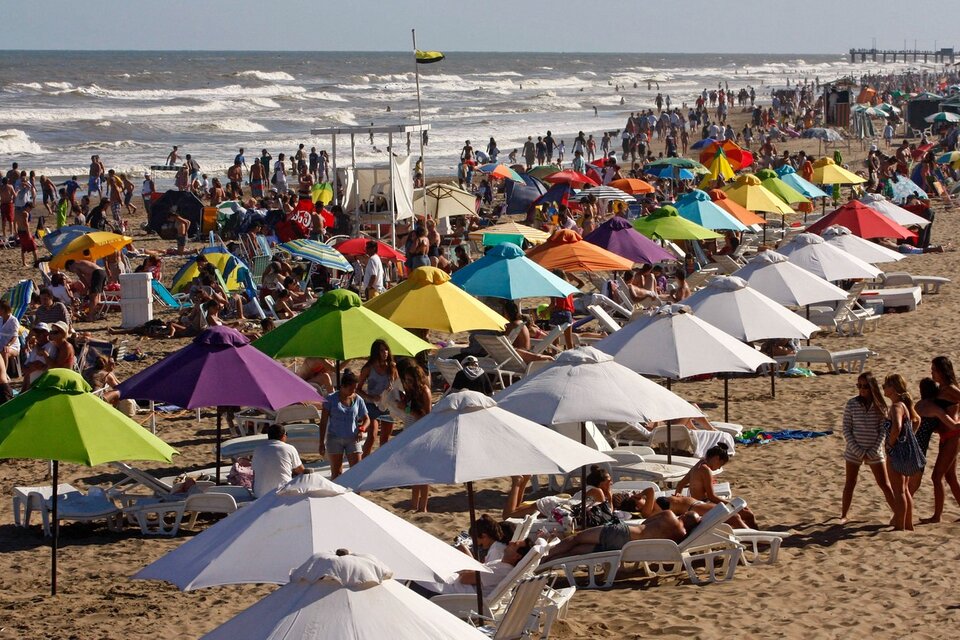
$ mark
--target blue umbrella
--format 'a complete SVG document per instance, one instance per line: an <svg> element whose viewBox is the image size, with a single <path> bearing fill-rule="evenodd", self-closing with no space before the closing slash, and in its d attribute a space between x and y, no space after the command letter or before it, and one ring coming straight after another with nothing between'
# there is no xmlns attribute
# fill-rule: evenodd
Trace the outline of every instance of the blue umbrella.
<svg viewBox="0 0 960 640"><path fill-rule="evenodd" d="M810 128L805 130L801 133L801 137L807 139L816 139L829 142L836 142L842 140L842 136L835 130L827 128Z"/></svg>
<svg viewBox="0 0 960 640"><path fill-rule="evenodd" d="M563 297L579 292L576 288L526 257L521 249L515 244L504 242L490 249L484 257L455 272L451 277L452 282L471 294L512 300L535 297Z"/></svg>
<svg viewBox="0 0 960 640"><path fill-rule="evenodd" d="M95 229L82 225L73 225L63 227L44 236L43 240L43 244L52 255L55 255L68 244L75 239L88 233L96 231Z"/></svg>
<svg viewBox="0 0 960 640"><path fill-rule="evenodd" d="M695 174L691 170L684 168L680 168L668 166L659 166L657 167L648 167L644 169L644 172L662 179L668 179L691 180L695 179Z"/></svg>
<svg viewBox="0 0 960 640"><path fill-rule="evenodd" d="M711 144L721 142L717 140L709 137L707 137L692 144L689 148L695 150L699 150Z"/></svg>
<svg viewBox="0 0 960 640"><path fill-rule="evenodd" d="M674 205L681 216L704 227L714 230L725 230L730 229L738 231L746 231L748 228L722 208L715 204L707 193L699 189L695 189L677 199Z"/></svg>
<svg viewBox="0 0 960 640"><path fill-rule="evenodd" d="M780 179L809 199L830 197L829 195L820 188L801 177L791 165L785 165L775 170Z"/></svg>
<svg viewBox="0 0 960 640"><path fill-rule="evenodd" d="M518 183L511 181L506 181L505 188L505 192L507 204L507 215L514 215L523 213L527 213L529 207L536 199L548 190L546 186L539 180L526 174L519 174L525 184Z"/></svg>

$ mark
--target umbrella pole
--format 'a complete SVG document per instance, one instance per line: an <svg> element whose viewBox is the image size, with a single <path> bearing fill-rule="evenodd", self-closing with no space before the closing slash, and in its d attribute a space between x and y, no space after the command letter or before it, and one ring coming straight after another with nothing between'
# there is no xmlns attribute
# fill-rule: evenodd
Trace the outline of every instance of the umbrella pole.
<svg viewBox="0 0 960 640"><path fill-rule="evenodd" d="M810 304L806 305L806 318L809 322L810 317ZM811 342L811 340L808 336L807 341L807 346L810 346Z"/></svg>
<svg viewBox="0 0 960 640"><path fill-rule="evenodd" d="M476 518L474 489L472 480L466 483L470 521L470 530L472 542L472 547L474 554L479 549L476 528ZM480 572L475 572L476 590L478 611L478 615L483 616L484 607L483 596Z"/></svg>
<svg viewBox="0 0 960 640"><path fill-rule="evenodd" d="M724 379L724 421L729 423L729 378L725 376Z"/></svg>
<svg viewBox="0 0 960 640"><path fill-rule="evenodd" d="M770 367L771 387L771 398L776 398L776 389L775 384L777 371L777 367Z"/></svg>
<svg viewBox="0 0 960 640"><path fill-rule="evenodd" d="M58 511L58 490L59 460L53 460L52 485L52 529L51 560L51 596L57 596L57 559L59 528Z"/></svg>
<svg viewBox="0 0 960 640"><path fill-rule="evenodd" d="M217 406L216 425L216 466L215 479L216 485L220 485L221 462L222 446L222 414L221 407Z"/></svg>
<svg viewBox="0 0 960 640"><path fill-rule="evenodd" d="M767 216L766 212L763 212L764 220L765 222L763 226L762 237L762 243L766 245L766 228Z"/></svg>
<svg viewBox="0 0 960 640"><path fill-rule="evenodd" d="M338 390L341 383L341 361L337 359L336 364L336 384Z"/></svg>
<svg viewBox="0 0 960 640"><path fill-rule="evenodd" d="M587 509L586 494L587 472L587 466L581 466L581 511L582 515L581 530L585 530L587 527ZM586 446L586 423L581 421L580 426L581 444Z"/></svg>
<svg viewBox="0 0 960 640"><path fill-rule="evenodd" d="M151 400L149 403L150 418L150 422L151 430L154 435L156 434L156 418L155 401Z"/></svg>

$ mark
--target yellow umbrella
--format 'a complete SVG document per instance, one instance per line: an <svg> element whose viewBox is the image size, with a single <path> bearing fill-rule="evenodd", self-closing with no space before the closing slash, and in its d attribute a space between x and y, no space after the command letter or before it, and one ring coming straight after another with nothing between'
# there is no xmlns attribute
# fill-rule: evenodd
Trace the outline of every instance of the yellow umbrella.
<svg viewBox="0 0 960 640"><path fill-rule="evenodd" d="M529 242L534 245L543 243L550 237L549 233L534 228L529 226L510 221L477 230L470 233L469 238L475 240L482 240L485 234L521 235Z"/></svg>
<svg viewBox="0 0 960 640"><path fill-rule="evenodd" d="M768 212L786 214L795 213L788 205L761 184L761 180L753 174L745 174L738 177L733 184L724 189L729 199L754 212Z"/></svg>
<svg viewBox="0 0 960 640"><path fill-rule="evenodd" d="M507 320L451 282L448 273L433 267L420 267L412 271L406 281L367 302L365 307L407 329L428 329L448 333L484 329L500 331L507 324Z"/></svg>
<svg viewBox="0 0 960 640"><path fill-rule="evenodd" d="M719 177L725 181L735 179L735 171L726 156L722 151L718 151L708 166L708 174L706 174L700 184L700 188L711 188L716 182Z"/></svg>
<svg viewBox="0 0 960 640"><path fill-rule="evenodd" d="M810 181L816 184L838 184L842 185L866 183L865 179L836 164L833 159L824 157L813 164L814 170Z"/></svg>
<svg viewBox="0 0 960 640"><path fill-rule="evenodd" d="M67 260L86 260L95 261L110 256L133 242L133 238L109 232L95 231L76 238L69 243L55 256L51 260L49 265L50 269L63 269Z"/></svg>

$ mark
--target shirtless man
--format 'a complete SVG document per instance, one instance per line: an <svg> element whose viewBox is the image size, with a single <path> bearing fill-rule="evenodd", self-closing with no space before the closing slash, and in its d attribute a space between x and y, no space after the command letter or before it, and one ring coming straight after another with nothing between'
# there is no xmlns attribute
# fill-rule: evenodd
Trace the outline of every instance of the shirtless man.
<svg viewBox="0 0 960 640"><path fill-rule="evenodd" d="M239 160L235 160L234 164L228 169L227 174L229 181L228 196L236 198L242 198L243 166Z"/></svg>
<svg viewBox="0 0 960 640"><path fill-rule="evenodd" d="M88 319L96 318L99 310L101 296L107 280L107 271L90 260L68 260L65 264L65 270L77 275L86 288L88 297Z"/></svg>
<svg viewBox="0 0 960 640"><path fill-rule="evenodd" d="M123 233L125 230L125 224L122 215L122 209L125 190L123 182L112 168L108 173L108 177L107 181L110 189L110 204L112 216L116 227L117 233Z"/></svg>
<svg viewBox="0 0 960 640"><path fill-rule="evenodd" d="M7 177L3 177L0 181L0 221L2 221L2 240L5 246L6 241L10 234L14 232L14 201L16 194L14 187L10 183Z"/></svg>
<svg viewBox="0 0 960 640"><path fill-rule="evenodd" d="M549 554L548 560L597 552L621 550L627 542L644 539L666 539L679 543L693 530L700 521L700 517L697 513L690 511L679 517L671 511L662 511L648 518L641 524L631 525L623 523L617 523L586 529L560 542Z"/></svg>
<svg viewBox="0 0 960 640"><path fill-rule="evenodd" d="M656 491L652 488L648 488L631 495L617 503L617 496L614 496L615 506L618 510L634 513L639 513L642 517L647 518L654 514L669 510L679 517L692 511L703 517L716 506L715 503L699 500L690 496L681 496L677 495L656 497ZM732 528L749 528L739 515L735 514L726 521Z"/></svg>
<svg viewBox="0 0 960 640"><path fill-rule="evenodd" d="M729 461L729 455L725 444L721 443L707 450L703 459L694 465L677 486L675 490L675 496L680 496L683 490L689 487L689 494L692 499L706 503L711 507L717 504L725 504L729 502L721 498L714 492L714 477L712 472L718 470ZM747 528L758 529L755 516L749 508L745 507L739 512L740 518Z"/></svg>
<svg viewBox="0 0 960 640"><path fill-rule="evenodd" d="M168 215L168 221L174 223L176 231L177 253L179 255L183 255L185 251L185 247L190 224L189 220L181 216L175 211L171 211Z"/></svg>
<svg viewBox="0 0 960 640"><path fill-rule="evenodd" d="M92 196L95 191L98 195L102 195L101 179L104 172L104 166L97 155L91 156L91 161L89 169L88 190L88 195Z"/></svg>
<svg viewBox="0 0 960 640"><path fill-rule="evenodd" d="M165 165L168 167L173 167L177 165L179 159L178 150L178 146L173 146L172 150L165 160Z"/></svg>
<svg viewBox="0 0 960 640"><path fill-rule="evenodd" d="M57 203L57 188L54 182L44 175L40 175L40 181L43 205L49 214L54 214L53 206Z"/></svg>
<svg viewBox="0 0 960 640"><path fill-rule="evenodd" d="M267 178L265 169L260 158L256 158L251 167L249 176L252 195L256 198L262 198L264 195L264 186Z"/></svg>

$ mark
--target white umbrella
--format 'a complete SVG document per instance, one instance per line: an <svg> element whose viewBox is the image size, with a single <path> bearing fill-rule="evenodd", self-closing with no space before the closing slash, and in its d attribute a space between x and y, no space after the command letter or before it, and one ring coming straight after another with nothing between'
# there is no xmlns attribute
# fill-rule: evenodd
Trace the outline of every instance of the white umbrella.
<svg viewBox="0 0 960 640"><path fill-rule="evenodd" d="M846 300L847 292L811 272L792 263L784 256L774 251L761 251L743 267L731 274L746 281L750 287L782 305L789 306L803 306L830 301Z"/></svg>
<svg viewBox="0 0 960 640"><path fill-rule="evenodd" d="M755 373L763 364L775 364L774 360L692 314L690 307L683 305L664 305L653 315L639 317L594 345L599 350L614 356L615 361L641 374L662 376L670 380L711 373ZM728 384L725 378L725 420L728 420Z"/></svg>
<svg viewBox="0 0 960 640"><path fill-rule="evenodd" d="M591 194L600 200L621 200L627 202L636 202L635 197L620 189L606 185L601 185L583 190L577 193L574 199L580 200Z"/></svg>
<svg viewBox="0 0 960 640"><path fill-rule="evenodd" d="M860 202L875 210L900 225L906 227L917 226L922 228L927 226L932 223L927 219L897 205L880 194L869 193L860 198Z"/></svg>
<svg viewBox="0 0 960 640"><path fill-rule="evenodd" d="M788 257L789 261L829 281L853 279L875 278L881 273L879 269L832 245L826 243L822 237L809 233L801 233L788 243L779 247L776 251Z"/></svg>
<svg viewBox="0 0 960 640"><path fill-rule="evenodd" d="M316 474L305 474L232 514L138 572L133 578L165 580L184 590L231 584L256 583L287 584L291 571L319 552L345 547L359 553L374 553L390 565L399 580L448 581L460 570L488 571L482 564L383 508Z"/></svg>
<svg viewBox="0 0 960 640"><path fill-rule="evenodd" d="M901 261L906 255L855 235L847 228L841 225L833 225L822 231L821 235L827 243L847 252L856 257L870 264Z"/></svg>
<svg viewBox="0 0 960 640"><path fill-rule="evenodd" d="M240 638L254 638L258 640L404 640L481 640L488 637L482 632L392 579L391 571L374 557L361 555L338 556L330 552L315 555L291 573L289 583L277 590L206 635L201 640L236 640Z"/></svg>
<svg viewBox="0 0 960 640"><path fill-rule="evenodd" d="M419 213L423 211L425 198L425 215L437 218L441 218L462 215L476 215L476 197L473 193L463 190L455 185L435 183L416 191L413 202L413 210Z"/></svg>

